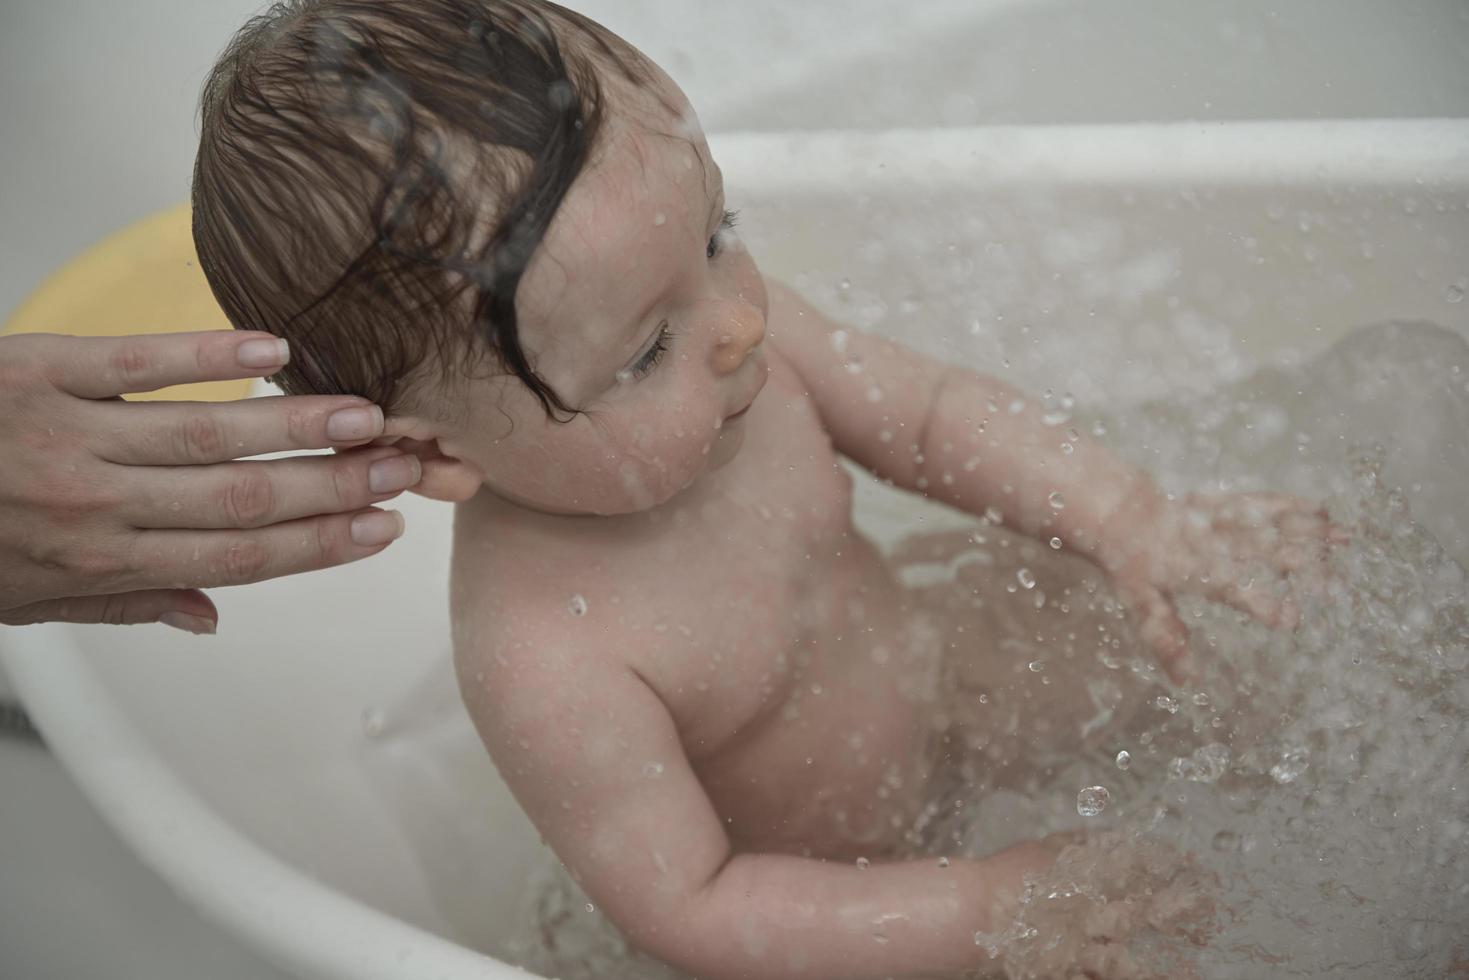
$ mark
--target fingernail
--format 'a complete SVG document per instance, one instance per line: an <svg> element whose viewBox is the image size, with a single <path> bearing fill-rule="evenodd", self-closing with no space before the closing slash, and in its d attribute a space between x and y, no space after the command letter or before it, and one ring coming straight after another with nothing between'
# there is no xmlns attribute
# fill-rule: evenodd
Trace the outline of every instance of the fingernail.
<svg viewBox="0 0 1469 980"><path fill-rule="evenodd" d="M197 635L214 635L216 631L216 623L206 618L178 612L168 612L159 617L158 622L176 629Z"/></svg>
<svg viewBox="0 0 1469 980"><path fill-rule="evenodd" d="M391 493L406 489L418 483L421 478L421 464L416 456L408 454L375 461L369 468L369 486L372 493L376 494Z"/></svg>
<svg viewBox="0 0 1469 980"><path fill-rule="evenodd" d="M377 405L347 408L337 411L328 418L327 427L327 435L332 441L347 442L373 438L381 434L384 422L383 413Z"/></svg>
<svg viewBox="0 0 1469 980"><path fill-rule="evenodd" d="M275 339L254 339L243 342L237 349L237 360L241 366L249 368L263 368L283 366L290 360L289 343L283 339Z"/></svg>
<svg viewBox="0 0 1469 980"><path fill-rule="evenodd" d="M350 530L352 540L360 546L369 547L389 543L402 535L405 525L401 513L394 511L373 511L359 515L352 520Z"/></svg>

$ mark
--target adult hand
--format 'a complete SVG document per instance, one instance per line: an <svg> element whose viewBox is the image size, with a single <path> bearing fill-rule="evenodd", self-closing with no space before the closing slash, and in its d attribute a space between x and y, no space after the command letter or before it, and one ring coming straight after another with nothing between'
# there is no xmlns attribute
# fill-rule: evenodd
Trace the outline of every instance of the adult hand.
<svg viewBox="0 0 1469 980"><path fill-rule="evenodd" d="M395 497L420 479L420 462L394 448L365 446L383 431L382 410L360 398L331 396L257 398L225 403L125 402L119 396L184 383L269 376L289 360L286 343L264 333L214 331L102 339L30 333L0 338L0 623L16 625L48 621L95 623L160 622L196 633L214 633L219 613L199 588L242 584L345 563L378 553L403 532L402 515L369 506ZM350 451L260 461L239 461L257 454L330 447Z"/></svg>

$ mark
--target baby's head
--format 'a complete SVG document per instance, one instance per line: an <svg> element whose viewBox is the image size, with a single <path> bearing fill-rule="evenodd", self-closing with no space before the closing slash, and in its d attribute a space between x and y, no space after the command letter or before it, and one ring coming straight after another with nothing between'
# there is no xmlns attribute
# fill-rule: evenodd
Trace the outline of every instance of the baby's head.
<svg viewBox="0 0 1469 980"><path fill-rule="evenodd" d="M290 394L355 394L384 405L391 432L425 459L424 493L463 501L485 486L506 499L555 513L624 513L658 505L738 451L744 420L724 421L748 406L764 380L765 291L757 269L730 229L720 174L685 97L659 68L618 37L572 11L533 0L295 0L251 21L235 38L205 84L193 193L194 236L202 267L233 325L270 331L291 341L292 361L276 378Z"/></svg>

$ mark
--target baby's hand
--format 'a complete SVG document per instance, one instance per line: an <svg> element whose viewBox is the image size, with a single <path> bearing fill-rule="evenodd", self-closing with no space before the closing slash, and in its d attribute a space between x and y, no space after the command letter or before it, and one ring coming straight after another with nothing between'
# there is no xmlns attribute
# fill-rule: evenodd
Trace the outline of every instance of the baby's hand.
<svg viewBox="0 0 1469 980"><path fill-rule="evenodd" d="M1237 494L1190 494L1171 500L1158 493L1142 493L1127 503L1107 531L1111 545L1097 555L1112 577L1120 599L1137 615L1142 639L1153 649L1170 678L1180 685L1191 678L1186 629L1175 608L1174 595L1187 592L1229 604L1269 626L1293 629L1299 624L1299 589L1319 587L1324 577L1324 559L1330 546L1346 542L1346 531L1329 521L1324 505L1288 494L1258 492Z"/></svg>
<svg viewBox="0 0 1469 980"><path fill-rule="evenodd" d="M1206 944L1218 928L1216 902L1221 885L1216 876L1198 866L1192 856L1163 841L1125 838L1116 833L1104 833L1094 839L1071 840L1051 869L1035 881L1002 961L1006 977L1054 976L1135 980L1194 975L1181 955L1187 948Z"/></svg>

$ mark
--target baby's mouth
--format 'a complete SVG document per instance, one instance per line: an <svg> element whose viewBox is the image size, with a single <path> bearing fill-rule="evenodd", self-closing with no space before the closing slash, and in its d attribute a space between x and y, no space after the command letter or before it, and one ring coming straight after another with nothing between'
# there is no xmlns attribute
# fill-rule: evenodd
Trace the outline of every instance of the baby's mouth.
<svg viewBox="0 0 1469 980"><path fill-rule="evenodd" d="M759 384L745 407L738 411L725 417L723 421L728 422L741 418L748 412L764 387L769 375L768 367L763 361L759 364L761 373Z"/></svg>

